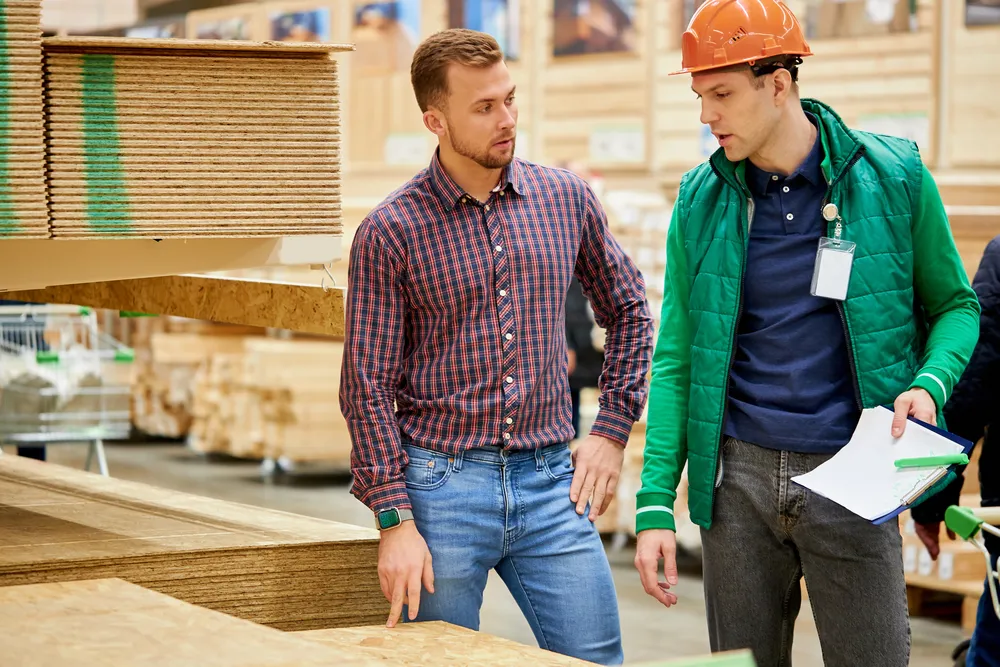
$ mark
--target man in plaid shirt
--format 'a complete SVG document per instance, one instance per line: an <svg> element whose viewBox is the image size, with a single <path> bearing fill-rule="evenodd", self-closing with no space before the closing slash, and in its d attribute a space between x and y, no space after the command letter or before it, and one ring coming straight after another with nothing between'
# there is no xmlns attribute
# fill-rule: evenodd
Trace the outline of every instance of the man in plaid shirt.
<svg viewBox="0 0 1000 667"><path fill-rule="evenodd" d="M340 400L353 440L353 493L374 512L381 531L379 572L384 595L392 602L388 626L400 620L443 620L476 630L488 571L496 569L520 605L541 647L605 665L623 661L617 600L609 566L593 521L605 511L614 494L630 430L645 406L653 327L642 276L611 235L601 205L587 183L568 171L543 167L514 158L517 112L514 87L497 42L485 33L448 29L429 38L416 50L411 68L412 85L426 125L440 143L428 167L374 208L356 232L350 255L346 341ZM578 278L607 337L598 414L590 434L571 455L568 444L572 437L564 317L566 293L573 275Z"/></svg>

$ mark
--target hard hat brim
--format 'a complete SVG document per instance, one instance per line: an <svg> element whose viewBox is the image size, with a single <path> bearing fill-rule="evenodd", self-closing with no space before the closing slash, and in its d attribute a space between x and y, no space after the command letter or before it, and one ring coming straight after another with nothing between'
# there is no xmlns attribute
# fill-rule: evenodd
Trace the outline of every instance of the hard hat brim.
<svg viewBox="0 0 1000 667"><path fill-rule="evenodd" d="M707 65L684 68L669 73L668 76L672 76L689 73L694 74L709 71L728 68L737 65L757 62L767 58L755 56L756 57L745 58L737 60L720 65ZM805 57L814 55L812 51L791 51L775 54L782 56L794 56Z"/></svg>

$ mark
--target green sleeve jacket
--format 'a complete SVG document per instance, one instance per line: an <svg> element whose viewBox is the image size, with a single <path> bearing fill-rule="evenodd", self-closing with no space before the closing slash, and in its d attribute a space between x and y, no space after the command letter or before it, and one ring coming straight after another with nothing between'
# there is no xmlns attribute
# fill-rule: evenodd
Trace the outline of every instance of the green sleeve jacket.
<svg viewBox="0 0 1000 667"><path fill-rule="evenodd" d="M942 408L964 370L979 336L979 305L956 248L938 190L913 141L850 130L831 108L815 100L803 99L803 108L818 116L824 154L823 169L828 185L826 201L837 204L841 219L829 222L828 235L857 243L847 300L840 306L850 353L853 378L864 408L893 404L898 395L916 386L929 392L938 406L938 424L943 424ZM733 360L750 221L755 208L743 175L744 163L730 163L721 149L706 162L683 176L667 236L667 264L660 329L653 356L643 469L637 499L636 530L675 529L673 506L682 470L688 464L689 508L693 523L710 529L730 371Z"/></svg>

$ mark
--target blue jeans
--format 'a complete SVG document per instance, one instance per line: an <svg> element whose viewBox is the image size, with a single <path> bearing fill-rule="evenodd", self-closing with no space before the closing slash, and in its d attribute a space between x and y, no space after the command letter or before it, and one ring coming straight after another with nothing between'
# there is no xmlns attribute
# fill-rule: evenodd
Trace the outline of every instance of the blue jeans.
<svg viewBox="0 0 1000 667"><path fill-rule="evenodd" d="M979 603L976 623L967 655L966 662L967 667L1000 667L1000 621L993 607L992 598L989 587L987 583ZM992 568L997 568L997 554L991 554Z"/></svg>
<svg viewBox="0 0 1000 667"><path fill-rule="evenodd" d="M441 620L478 631L481 605L489 571L495 568L523 612L541 648L604 665L617 665L623 662L618 605L610 568L599 533L586 515L578 515L569 497L573 470L568 444L561 444L532 451L506 452L494 447L469 450L452 457L414 446L404 446L410 460L404 472L417 528L426 541L432 557L435 593L422 593L417 621Z"/></svg>

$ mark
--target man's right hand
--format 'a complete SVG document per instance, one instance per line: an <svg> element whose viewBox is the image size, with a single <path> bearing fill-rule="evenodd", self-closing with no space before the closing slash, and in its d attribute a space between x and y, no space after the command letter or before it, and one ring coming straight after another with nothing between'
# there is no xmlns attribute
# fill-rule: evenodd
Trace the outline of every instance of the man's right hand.
<svg viewBox="0 0 1000 667"><path fill-rule="evenodd" d="M676 595L668 590L678 583L676 563L676 539L675 532L671 530L646 530L638 533L635 562L645 592L659 601L666 607L672 607L678 600ZM659 581L659 561L663 560L666 583Z"/></svg>
<svg viewBox="0 0 1000 667"><path fill-rule="evenodd" d="M382 591L391 604L387 627L394 627L399 621L404 603L408 606L408 616L411 621L415 620L419 611L421 584L433 595L434 589L434 581L431 555L425 541L419 533L412 520L406 520L397 527L382 531L379 546L378 571Z"/></svg>

